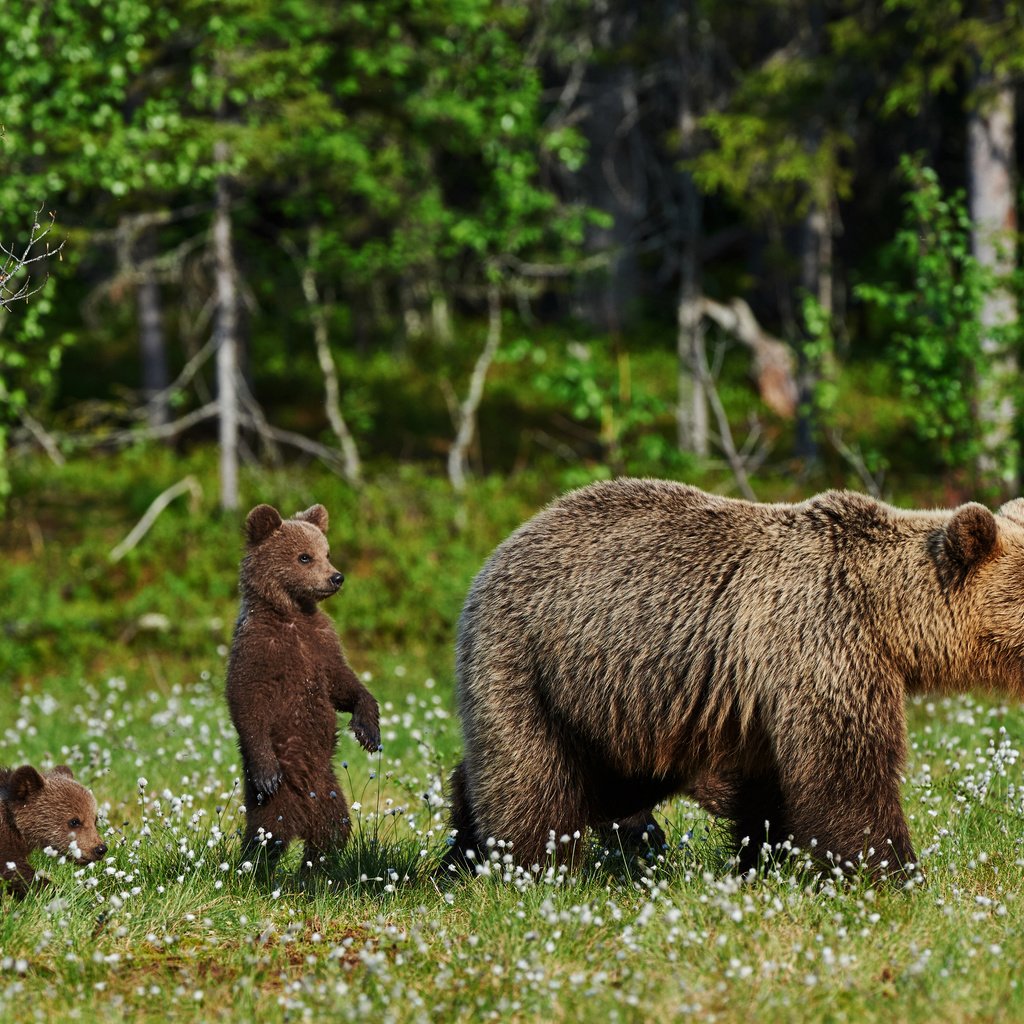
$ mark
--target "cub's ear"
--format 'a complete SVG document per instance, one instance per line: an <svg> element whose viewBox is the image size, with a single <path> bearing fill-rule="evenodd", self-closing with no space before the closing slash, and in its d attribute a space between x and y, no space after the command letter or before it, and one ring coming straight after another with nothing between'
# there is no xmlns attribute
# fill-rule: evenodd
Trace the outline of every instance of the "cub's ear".
<svg viewBox="0 0 1024 1024"><path fill-rule="evenodd" d="M325 507L321 504L315 504L304 511L298 513L293 517L297 520L308 522L315 526L326 534L328 527L328 513Z"/></svg>
<svg viewBox="0 0 1024 1024"><path fill-rule="evenodd" d="M978 503L968 503L955 511L945 530L945 542L947 554L953 562L966 569L982 563L995 553L998 529L995 517L988 509Z"/></svg>
<svg viewBox="0 0 1024 1024"><path fill-rule="evenodd" d="M38 771L32 765L23 765L13 772L8 783L8 795L11 802L21 803L25 802L35 793L43 789L45 781Z"/></svg>
<svg viewBox="0 0 1024 1024"><path fill-rule="evenodd" d="M67 765L57 765L51 770L49 774L63 776L71 779L75 778L72 771Z"/></svg>
<svg viewBox="0 0 1024 1024"><path fill-rule="evenodd" d="M1024 526L1024 498L1016 498L1006 503L998 509L998 514L1013 521L1019 525Z"/></svg>
<svg viewBox="0 0 1024 1024"><path fill-rule="evenodd" d="M249 513L246 519L245 526L246 539L249 546L253 547L261 543L282 525L282 517L275 508L267 504L260 504L253 508Z"/></svg>

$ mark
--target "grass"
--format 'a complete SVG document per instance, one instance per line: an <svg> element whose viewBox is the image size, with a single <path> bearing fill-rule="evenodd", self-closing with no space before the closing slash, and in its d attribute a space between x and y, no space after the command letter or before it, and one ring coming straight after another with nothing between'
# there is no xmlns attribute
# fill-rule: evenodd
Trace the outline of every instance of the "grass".
<svg viewBox="0 0 1024 1024"><path fill-rule="evenodd" d="M110 855L88 868L37 858L54 887L19 904L0 897L0 1021L251 1020L513 1021L694 1019L704 1021L1010 1021L1024 1019L1024 998L1015 973L1024 953L1021 894L1024 865L1023 711L971 695L911 703L911 753L903 799L927 879L904 889L871 886L866 880L815 885L787 870L744 883L730 872L721 827L684 799L660 808L671 847L645 860L587 848L576 871L521 872L494 853L485 876L469 881L437 876L447 823L442 780L459 755L460 739L453 708L449 644L462 593L490 546L546 496L544 481L485 482L471 496L465 531L455 532L444 486L415 474L376 482L358 500L312 470L246 478L247 500L276 500L288 510L322 499L332 512L332 542L350 579L331 607L356 666L382 703L384 754L367 756L342 728L339 757L356 824L353 840L319 880L304 882L295 848L269 885L239 863L239 757L222 695L223 653L234 611L239 525L204 509L170 509L123 567L110 570L104 558L158 491L186 471L196 472L213 500L208 465L200 455L186 467L152 452L146 460L72 463L59 473L36 463L17 469L18 503L3 540L2 662L12 682L0 688L0 763L68 763L99 798ZM141 615L161 615L170 623L164 630L131 629ZM42 544L31 545L29 520L37 523Z"/></svg>

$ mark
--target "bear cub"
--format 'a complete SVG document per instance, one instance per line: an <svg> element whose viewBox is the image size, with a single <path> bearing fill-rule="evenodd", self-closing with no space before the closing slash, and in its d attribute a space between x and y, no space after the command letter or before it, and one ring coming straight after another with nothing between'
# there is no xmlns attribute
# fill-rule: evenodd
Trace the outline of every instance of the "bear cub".
<svg viewBox="0 0 1024 1024"><path fill-rule="evenodd" d="M27 860L30 851L51 848L82 863L88 863L101 859L108 850L97 829L97 805L93 794L74 779L72 770L62 765L42 774L29 764L14 769L0 767L0 877L17 897L24 898L33 882L45 881L45 876L37 875Z"/></svg>
<svg viewBox="0 0 1024 1024"><path fill-rule="evenodd" d="M227 700L238 737L244 772L244 794L247 818L243 852L252 860L265 845L267 865L271 867L293 839L305 840L304 863L315 867L328 852L344 845L350 833L348 807L332 765L337 743L336 712L351 713L351 730L365 750L376 751L380 743L378 704L348 665L332 622L317 603L337 593L345 578L331 563L327 539L328 513L319 503L285 521L271 505L261 504L252 509L245 522L246 550L240 569L241 610L234 632L227 677Z"/></svg>

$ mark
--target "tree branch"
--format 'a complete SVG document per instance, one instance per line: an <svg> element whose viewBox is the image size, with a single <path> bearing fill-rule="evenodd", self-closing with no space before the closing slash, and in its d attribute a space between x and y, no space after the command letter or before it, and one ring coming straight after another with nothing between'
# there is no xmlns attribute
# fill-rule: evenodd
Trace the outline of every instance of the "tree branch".
<svg viewBox="0 0 1024 1024"><path fill-rule="evenodd" d="M0 242L0 251L5 258L0 270L0 309L10 311L14 304L20 301L26 301L45 286L48 274L40 284L33 288L31 275L27 275L19 285L15 279L32 265L55 256L60 259L65 242L63 241L53 249L47 241L43 251L32 254L34 248L45 239L55 224L55 215L52 211L49 215L49 221L44 227L39 222L42 206L36 210L28 241L23 250L19 254L13 247L9 247Z"/></svg>
<svg viewBox="0 0 1024 1024"><path fill-rule="evenodd" d="M764 331L746 302L738 297L731 299L728 304L722 304L705 297L701 301L701 312L750 349L754 356L754 369L761 398L779 416L789 419L795 415L798 399L797 387L794 377L794 360L792 352L785 343Z"/></svg>
<svg viewBox="0 0 1024 1024"><path fill-rule="evenodd" d="M485 379L501 341L501 299L499 286L492 282L488 287L488 327L486 341L473 369L466 398L460 407L458 427L448 458L448 475L454 489L459 494L464 493L466 486L466 463L467 453L476 430L478 408L482 399Z"/></svg>
<svg viewBox="0 0 1024 1024"><path fill-rule="evenodd" d="M192 497L192 507L196 506L202 495L201 487L193 476L187 476L161 493L151 504L137 524L122 541L109 553L108 558L111 563L116 563L137 545L149 530L166 507L181 494L190 493Z"/></svg>

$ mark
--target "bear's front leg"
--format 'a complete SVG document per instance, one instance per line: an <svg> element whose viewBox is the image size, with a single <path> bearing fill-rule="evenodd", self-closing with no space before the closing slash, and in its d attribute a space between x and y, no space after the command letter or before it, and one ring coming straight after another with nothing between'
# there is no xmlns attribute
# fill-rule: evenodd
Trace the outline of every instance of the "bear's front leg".
<svg viewBox="0 0 1024 1024"><path fill-rule="evenodd" d="M15 897L20 900L26 896L34 883L38 886L49 882L44 876L38 876L27 860L21 857L5 860L0 865L0 876Z"/></svg>
<svg viewBox="0 0 1024 1024"><path fill-rule="evenodd" d="M667 846L667 838L663 830L654 818L653 807L621 818L613 824L601 824L596 830L600 840L606 848L614 850L620 846L625 850L644 853L650 850L661 851Z"/></svg>
<svg viewBox="0 0 1024 1024"><path fill-rule="evenodd" d="M376 752L380 746L379 708L376 700L346 664L339 669L333 680L332 691L332 700L335 707L339 712L348 712L352 714L350 728L357 740L367 751Z"/></svg>
<svg viewBox="0 0 1024 1024"><path fill-rule="evenodd" d="M376 752L381 746L379 723L379 709L377 701L365 690L364 695L357 703L352 715L351 726L352 731L358 741L367 751Z"/></svg>
<svg viewBox="0 0 1024 1024"><path fill-rule="evenodd" d="M862 752L856 760L831 764L811 777L798 773L789 777L782 769L782 789L785 806L786 826L793 837L794 844L821 863L852 873L864 865L874 878L906 876L916 860L908 826L901 807L899 773L891 767L900 760L894 751L883 757L877 750ZM817 765L830 764L822 758Z"/></svg>

